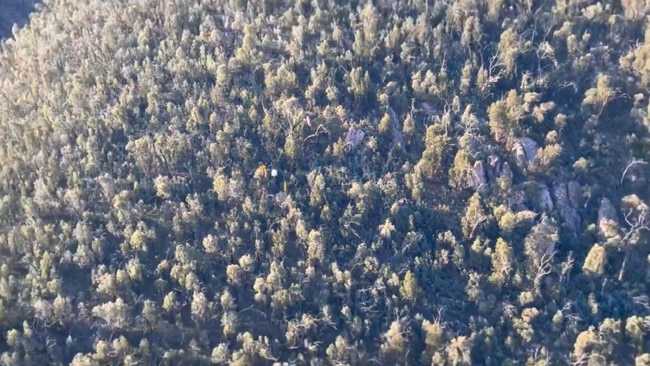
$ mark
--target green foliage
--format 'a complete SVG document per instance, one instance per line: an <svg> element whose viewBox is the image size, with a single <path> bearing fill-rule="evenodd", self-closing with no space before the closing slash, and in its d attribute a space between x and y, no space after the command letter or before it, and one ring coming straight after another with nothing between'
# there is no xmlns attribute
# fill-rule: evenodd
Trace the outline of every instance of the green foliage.
<svg viewBox="0 0 650 366"><path fill-rule="evenodd" d="M589 251L583 265L582 269L586 274L599 276L604 274L605 267L606 263L606 252L604 247L596 243Z"/></svg>
<svg viewBox="0 0 650 366"><path fill-rule="evenodd" d="M51 0L43 3L22 28L6 33L17 14L0 9L0 107L0 329L3 335L0 363L10 365L189 364L203 365L328 364L447 365L648 364L650 252L648 103L650 32L647 1L588 4L578 1L449 1L373 2L176 0L171 2Z"/></svg>

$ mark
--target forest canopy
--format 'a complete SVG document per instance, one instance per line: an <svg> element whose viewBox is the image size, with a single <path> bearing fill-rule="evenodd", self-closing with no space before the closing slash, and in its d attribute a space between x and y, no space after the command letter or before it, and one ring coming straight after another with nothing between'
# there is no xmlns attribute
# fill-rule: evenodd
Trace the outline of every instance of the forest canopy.
<svg viewBox="0 0 650 366"><path fill-rule="evenodd" d="M269 1L223 0L48 0L39 5L26 24L5 35L0 47L0 362L4 365L519 365L650 365L649 118L650 5L646 1L524 0Z"/></svg>

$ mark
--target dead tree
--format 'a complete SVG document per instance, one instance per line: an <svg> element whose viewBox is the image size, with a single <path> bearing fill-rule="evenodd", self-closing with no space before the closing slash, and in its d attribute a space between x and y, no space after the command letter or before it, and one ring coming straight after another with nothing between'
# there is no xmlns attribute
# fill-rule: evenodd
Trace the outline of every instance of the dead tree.
<svg viewBox="0 0 650 366"><path fill-rule="evenodd" d="M621 241L625 252L624 259L619 272L618 280L622 281L628 261L632 253L632 242L638 242L641 232L650 229L650 227L647 221L648 217L648 210L644 207L636 217L632 217L633 210L629 210L625 216L625 220L629 227L629 228Z"/></svg>
<svg viewBox="0 0 650 366"><path fill-rule="evenodd" d="M623 184L623 182L627 173L628 173L629 169L636 165L643 164L649 164L643 160L632 158L629 163L628 163L621 176L620 180L620 184Z"/></svg>

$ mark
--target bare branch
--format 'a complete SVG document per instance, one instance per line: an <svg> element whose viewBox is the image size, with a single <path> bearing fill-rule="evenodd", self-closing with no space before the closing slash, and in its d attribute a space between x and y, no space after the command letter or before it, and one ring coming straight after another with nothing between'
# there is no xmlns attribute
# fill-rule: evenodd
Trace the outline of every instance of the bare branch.
<svg viewBox="0 0 650 366"><path fill-rule="evenodd" d="M575 314L569 314L565 315L566 320L567 319L574 325L578 323L578 322L582 322L582 318Z"/></svg>
<svg viewBox="0 0 650 366"><path fill-rule="evenodd" d="M636 165L645 164L649 164L643 160L632 158L630 162L627 165L623 172L620 180L620 184L623 184L623 182L627 173L630 168Z"/></svg>
<svg viewBox="0 0 650 366"><path fill-rule="evenodd" d="M648 212L644 208L635 219L631 219L633 211L631 210L628 211L625 216L625 221L630 227L625 234L621 241L623 244L625 251L625 256L619 272L618 279L620 281L622 281L627 264L629 259L631 255L631 247L630 243L631 239L634 235L638 235L640 231L646 230L650 230L650 228L646 222L648 216Z"/></svg>
<svg viewBox="0 0 650 366"><path fill-rule="evenodd" d="M254 308L254 305L252 305L239 311L239 313L242 313L246 311L251 311L256 312L260 314L265 318L267 318L267 315L263 312L259 310Z"/></svg>
<svg viewBox="0 0 650 366"><path fill-rule="evenodd" d="M568 255L566 259L560 266L560 280L564 279L566 285L569 281L572 268L573 268L574 262L573 252L571 251Z"/></svg>
<svg viewBox="0 0 650 366"><path fill-rule="evenodd" d="M482 216L474 225L471 231L470 236L471 237L473 237L475 232L479 225L486 221L487 220L487 216Z"/></svg>
<svg viewBox="0 0 650 366"><path fill-rule="evenodd" d="M643 306L646 310L650 310L650 298L646 295L639 295L641 296L636 296L632 298L632 302L635 304Z"/></svg>
<svg viewBox="0 0 650 366"><path fill-rule="evenodd" d="M552 272L552 261L557 251L547 252L543 254L539 260L537 267L537 272L534 279L534 284L535 288L538 288L543 277L544 277Z"/></svg>
<svg viewBox="0 0 650 366"><path fill-rule="evenodd" d="M321 124L320 124L314 133L306 137L303 141L303 143L312 138L316 137L321 134L326 133L324 134L328 133L328 130Z"/></svg>
<svg viewBox="0 0 650 366"><path fill-rule="evenodd" d="M584 364L588 362L588 359L591 357L587 354L582 352L576 361L572 362L571 361L571 366L579 366Z"/></svg>

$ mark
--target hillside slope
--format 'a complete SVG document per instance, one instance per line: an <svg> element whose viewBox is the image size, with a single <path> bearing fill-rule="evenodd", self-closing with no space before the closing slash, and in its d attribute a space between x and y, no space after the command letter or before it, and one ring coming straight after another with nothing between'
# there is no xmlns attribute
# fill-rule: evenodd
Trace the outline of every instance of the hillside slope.
<svg viewBox="0 0 650 366"><path fill-rule="evenodd" d="M650 364L650 284L648 102L650 32L641 1L604 6L581 0L521 1L351 1L50 0L12 40L3 43L0 67L0 320L2 363L10 365L188 364L266 365L276 362L316 365L477 365Z"/></svg>

